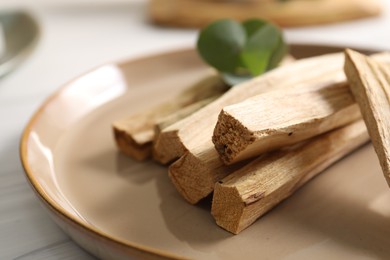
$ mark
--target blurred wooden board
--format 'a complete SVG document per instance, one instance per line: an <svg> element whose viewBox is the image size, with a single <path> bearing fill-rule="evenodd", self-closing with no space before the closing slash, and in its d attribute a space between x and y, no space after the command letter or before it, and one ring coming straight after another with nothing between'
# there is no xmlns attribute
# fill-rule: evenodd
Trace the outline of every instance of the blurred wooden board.
<svg viewBox="0 0 390 260"><path fill-rule="evenodd" d="M287 0L283 1L279 0L269 0L265 1L261 0L201 0L150 0L149 7L149 13L152 21L158 24L173 26L188 27L203 27L209 23L217 19L228 18L239 20L245 20L251 18L263 18L272 21L282 27L287 27L304 26L339 22L379 15L381 11L381 6L378 0Z"/></svg>

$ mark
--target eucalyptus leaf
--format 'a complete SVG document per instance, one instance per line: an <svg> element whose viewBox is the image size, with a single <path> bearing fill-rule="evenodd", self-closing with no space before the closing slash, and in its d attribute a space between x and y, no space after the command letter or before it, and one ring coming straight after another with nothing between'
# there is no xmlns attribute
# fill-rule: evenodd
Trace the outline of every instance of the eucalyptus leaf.
<svg viewBox="0 0 390 260"><path fill-rule="evenodd" d="M246 42L246 33L244 29L240 24L233 20L219 20L201 31L198 39L197 46L199 52L202 58L210 65L221 71L234 73L239 62L240 58L240 54Z"/></svg>
<svg viewBox="0 0 390 260"><path fill-rule="evenodd" d="M265 72L277 66L288 51L287 46L283 38L281 30L275 25L264 20L256 19L252 19L245 21L241 24L233 20L226 19L214 22L200 32L197 44L198 51L201 57L209 64L221 72L222 76L227 83L231 85L238 83Z"/></svg>

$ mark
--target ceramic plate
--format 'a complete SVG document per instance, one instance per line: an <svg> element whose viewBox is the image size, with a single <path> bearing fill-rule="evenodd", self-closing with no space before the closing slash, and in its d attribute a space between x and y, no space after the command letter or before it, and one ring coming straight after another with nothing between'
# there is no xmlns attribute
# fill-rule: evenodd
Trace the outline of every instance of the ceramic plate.
<svg viewBox="0 0 390 260"><path fill-rule="evenodd" d="M46 101L31 120L24 133L21 146L21 156L30 183L58 225L83 247L95 255L104 259L153 258L239 259L347 259L387 258L390 254L388 239L390 235L390 193L371 145L366 145L324 172L239 235L233 235L216 226L210 212L210 201L205 201L196 206L191 206L181 198L169 180L166 168L151 161L137 162L119 153L114 143L111 127L113 121L169 99L170 95L196 81L207 68L199 59L194 50L183 50L139 59L109 64L97 68L67 84ZM341 50L329 47L293 45L291 51L297 58Z"/></svg>

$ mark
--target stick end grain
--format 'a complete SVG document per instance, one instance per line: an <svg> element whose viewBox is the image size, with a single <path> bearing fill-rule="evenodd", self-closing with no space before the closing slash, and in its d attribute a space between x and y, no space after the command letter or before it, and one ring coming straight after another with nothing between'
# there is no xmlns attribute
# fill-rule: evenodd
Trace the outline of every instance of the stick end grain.
<svg viewBox="0 0 390 260"><path fill-rule="evenodd" d="M179 158L186 150L184 146L181 142L178 136L178 130L170 131L168 128L168 131L164 130L155 138L152 151L153 159L162 164L168 164Z"/></svg>
<svg viewBox="0 0 390 260"><path fill-rule="evenodd" d="M219 113L217 124L216 124L212 138L215 148L219 154L224 164L229 165L235 162L237 155L248 146L255 141L252 131L250 131L239 121L231 115L224 109Z"/></svg>
<svg viewBox="0 0 390 260"><path fill-rule="evenodd" d="M356 60L366 60L367 56L364 55L358 52L351 49L347 48L344 52L345 57L344 70L347 75L346 76L352 76L352 74L348 74L349 71L354 68L356 69Z"/></svg>
<svg viewBox="0 0 390 260"><path fill-rule="evenodd" d="M142 161L147 159L150 158L152 150L152 142L148 142L143 144L138 144L131 136L126 133L126 131L123 131L115 127L113 127L113 132L115 141L119 150L125 154L126 155L139 161Z"/></svg>
<svg viewBox="0 0 390 260"><path fill-rule="evenodd" d="M169 176L175 186L181 195L191 204L195 204L212 193L215 183L221 180L237 169L237 168L242 166L245 162L232 165L233 166L224 166L220 160L217 153L210 144L210 148L200 154L194 154L188 151L178 160L171 165L168 170L169 172Z"/></svg>
<svg viewBox="0 0 390 260"><path fill-rule="evenodd" d="M230 232L234 234L238 234L242 229L240 226L240 221L243 215L243 212L245 208L245 204L242 200L239 193L236 188L231 186L225 185L221 182L216 184L214 190L211 213L215 220L217 225Z"/></svg>
<svg viewBox="0 0 390 260"><path fill-rule="evenodd" d="M208 196L213 190L214 185L215 181L208 172L209 172L208 168L204 165L202 161L198 160L195 156L187 152L179 159L170 166L168 170L169 176L172 182L178 191L183 197L186 200L191 204L196 204L202 199Z"/></svg>

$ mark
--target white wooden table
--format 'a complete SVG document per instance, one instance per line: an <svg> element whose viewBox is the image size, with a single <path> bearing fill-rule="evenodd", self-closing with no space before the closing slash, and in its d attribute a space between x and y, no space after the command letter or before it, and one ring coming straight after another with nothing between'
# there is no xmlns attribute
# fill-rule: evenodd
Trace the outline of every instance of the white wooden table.
<svg viewBox="0 0 390 260"><path fill-rule="evenodd" d="M192 46L196 38L196 30L175 29L155 27L147 22L145 2L141 0L51 1L30 1L29 5L20 0L1 0L0 11L16 7L25 7L35 15L42 29L42 36L35 50L26 62L10 75L0 81L0 259L94 259L80 248L50 220L44 209L40 205L26 180L19 158L19 140L24 127L31 116L45 99L64 83L95 66L111 61L187 46ZM390 50L390 1L383 0L385 11L382 17L326 26L286 30L286 37L291 42L300 42L386 49Z"/></svg>

